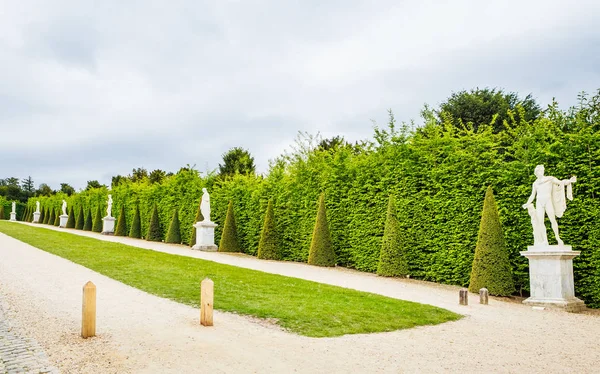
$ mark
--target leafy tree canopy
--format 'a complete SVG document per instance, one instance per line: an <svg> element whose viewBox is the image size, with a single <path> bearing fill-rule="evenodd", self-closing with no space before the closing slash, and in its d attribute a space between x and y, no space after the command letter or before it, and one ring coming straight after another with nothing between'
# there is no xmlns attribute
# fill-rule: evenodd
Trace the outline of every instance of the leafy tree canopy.
<svg viewBox="0 0 600 374"><path fill-rule="evenodd" d="M222 176L231 176L237 174L247 175L255 173L255 168L254 159L248 151L240 147L234 147L223 155L223 164L219 164L219 174Z"/></svg>

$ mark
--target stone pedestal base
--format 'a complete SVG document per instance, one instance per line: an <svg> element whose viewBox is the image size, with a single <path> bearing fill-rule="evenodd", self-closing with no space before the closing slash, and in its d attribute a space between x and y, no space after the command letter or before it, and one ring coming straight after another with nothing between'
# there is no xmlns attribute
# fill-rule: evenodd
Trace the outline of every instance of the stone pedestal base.
<svg viewBox="0 0 600 374"><path fill-rule="evenodd" d="M59 218L59 227L64 228L66 227L68 220L69 216L67 215L60 215Z"/></svg>
<svg viewBox="0 0 600 374"><path fill-rule="evenodd" d="M17 221L16 218L16 213L12 212L10 214L10 221Z"/></svg>
<svg viewBox="0 0 600 374"><path fill-rule="evenodd" d="M214 243L214 228L218 226L218 225L212 222L200 221L202 222L197 222L194 226L196 229L196 244L191 248L197 250L214 252L218 250L218 247Z"/></svg>
<svg viewBox="0 0 600 374"><path fill-rule="evenodd" d="M570 312L579 312L586 308L583 301L575 297L574 292L573 266L572 259L579 255L580 251L572 251L571 246L563 245L549 245L547 246L529 246L527 251L520 252L521 255L528 258L529 262L530 284L531 296L522 303L529 305L563 309Z"/></svg>
<svg viewBox="0 0 600 374"><path fill-rule="evenodd" d="M32 223L39 223L39 218L41 214L40 212L34 212L33 215L33 219Z"/></svg>
<svg viewBox="0 0 600 374"><path fill-rule="evenodd" d="M115 223L116 219L113 217L105 217L101 220L103 220L103 228L101 234L106 235L114 235L114 231Z"/></svg>

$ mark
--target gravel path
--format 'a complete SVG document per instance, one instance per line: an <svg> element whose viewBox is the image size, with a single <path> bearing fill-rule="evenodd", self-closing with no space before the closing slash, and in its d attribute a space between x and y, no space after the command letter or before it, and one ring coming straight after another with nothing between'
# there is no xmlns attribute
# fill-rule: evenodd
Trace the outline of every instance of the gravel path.
<svg viewBox="0 0 600 374"><path fill-rule="evenodd" d="M87 269L0 234L0 297L14 310L20 311L15 316L29 335L44 347L53 364L64 372L132 372L191 373L196 372L239 373L254 372L259 373L408 372L457 372L596 373L600 359L600 348L595 344L600 331L600 318L595 315L533 310L521 304L491 300L488 306L475 304L476 295L471 295L471 306L458 306L458 288L411 280L389 279L345 269L323 269L302 264L263 261L247 256L197 252L184 247L73 231L73 233L145 248L209 259L214 261L322 282L440 306L467 315L460 321L387 333L315 339L286 333L262 321L226 313L215 312L215 327L207 328L198 325L199 310L150 295L100 275ZM84 340L78 337L81 315L81 286L90 279L98 286L98 338Z"/></svg>

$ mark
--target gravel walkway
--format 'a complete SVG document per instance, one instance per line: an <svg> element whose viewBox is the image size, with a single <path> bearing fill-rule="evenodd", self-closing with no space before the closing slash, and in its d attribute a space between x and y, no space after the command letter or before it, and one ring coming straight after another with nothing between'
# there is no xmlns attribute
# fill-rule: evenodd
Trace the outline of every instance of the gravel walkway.
<svg viewBox="0 0 600 374"><path fill-rule="evenodd" d="M595 344L600 331L600 318L595 315L533 310L521 304L491 300L488 306L475 304L476 295L471 295L471 306L458 306L458 288L411 280L389 279L345 269L324 269L301 264L263 261L247 256L197 252L184 247L124 238L109 237L72 230L76 234L225 263L337 285L440 306L467 315L460 321L387 333L316 339L289 334L265 322L232 314L216 312L214 328L198 327L199 310L144 293L67 261L0 234L0 295L11 308L20 312L16 316L32 338L36 339L46 350L53 364L64 372L136 372L186 373L200 372L233 373L273 373L415 372L596 373L600 359L600 348ZM98 338L84 340L78 337L81 315L81 286L90 279L98 286Z"/></svg>

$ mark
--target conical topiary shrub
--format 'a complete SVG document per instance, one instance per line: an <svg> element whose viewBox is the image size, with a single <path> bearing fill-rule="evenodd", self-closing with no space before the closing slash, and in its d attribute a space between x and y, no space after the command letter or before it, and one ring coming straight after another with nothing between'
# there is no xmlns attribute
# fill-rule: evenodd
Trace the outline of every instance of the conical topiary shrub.
<svg viewBox="0 0 600 374"><path fill-rule="evenodd" d="M91 206L87 211L83 229L85 231L92 231L93 225L93 220L91 210Z"/></svg>
<svg viewBox="0 0 600 374"><path fill-rule="evenodd" d="M196 243L196 228L192 226L192 230L190 238L190 242L188 243L190 246L194 246ZM196 224L196 223L204 220L203 215L202 215L200 206L199 204L197 213L195 217L195 221L194 224Z"/></svg>
<svg viewBox="0 0 600 374"><path fill-rule="evenodd" d="M69 211L68 220L66 226L66 228L74 228L76 223L73 208L74 207L70 207Z"/></svg>
<svg viewBox="0 0 600 374"><path fill-rule="evenodd" d="M27 220L27 219L29 208L27 205L26 207L21 218L21 221L26 222Z"/></svg>
<svg viewBox="0 0 600 374"><path fill-rule="evenodd" d="M324 194L322 193L319 199L319 204L317 216L312 238L310 250L309 252L308 263L312 265L323 266L335 266L336 256L334 251L330 233L326 216L326 210L324 200Z"/></svg>
<svg viewBox="0 0 600 374"><path fill-rule="evenodd" d="M131 227L129 233L129 237L134 238L141 238L141 221L140 214L139 205L136 205L136 208L134 216Z"/></svg>
<svg viewBox="0 0 600 374"><path fill-rule="evenodd" d="M2 202L0 202L0 220L5 220L5 214L4 203Z"/></svg>
<svg viewBox="0 0 600 374"><path fill-rule="evenodd" d="M56 209L54 217L53 225L58 227L60 224L60 211Z"/></svg>
<svg viewBox="0 0 600 374"><path fill-rule="evenodd" d="M257 257L261 259L274 260L281 260L283 257L276 231L276 227L275 223L273 205L271 201L269 201L266 212L263 226L259 243Z"/></svg>
<svg viewBox="0 0 600 374"><path fill-rule="evenodd" d="M121 205L118 220L116 229L115 234L115 236L127 236L126 221L126 215L124 205Z"/></svg>
<svg viewBox="0 0 600 374"><path fill-rule="evenodd" d="M45 210L44 208L44 218L43 223L45 224L49 224L49 222L51 210L50 208L46 208Z"/></svg>
<svg viewBox="0 0 600 374"><path fill-rule="evenodd" d="M92 227L92 231L94 232L101 233L103 228L102 213L102 206L98 205L93 223Z"/></svg>
<svg viewBox="0 0 600 374"><path fill-rule="evenodd" d="M42 208L41 211L41 212L38 222L43 224L45 223L44 221L46 218L46 208Z"/></svg>
<svg viewBox="0 0 600 374"><path fill-rule="evenodd" d="M165 241L167 243L171 243L180 244L181 242L180 221L179 223L178 211L179 210L175 209L173 215L167 234Z"/></svg>
<svg viewBox="0 0 600 374"><path fill-rule="evenodd" d="M33 212L34 212L33 208L30 208L28 214L27 218L27 222L32 222L33 220Z"/></svg>
<svg viewBox="0 0 600 374"><path fill-rule="evenodd" d="M395 200L394 196L389 197L384 233L378 266L377 270L377 274L383 276L405 276L409 274L408 263L401 239L400 231Z"/></svg>
<svg viewBox="0 0 600 374"><path fill-rule="evenodd" d="M156 203L153 208L146 238L146 240L151 241L158 241L158 242L162 241L162 232L159 219L158 211Z"/></svg>
<svg viewBox="0 0 600 374"><path fill-rule="evenodd" d="M241 252L237 234L237 229L234 215L233 204L230 199L229 203L226 217L218 250L220 252Z"/></svg>
<svg viewBox="0 0 600 374"><path fill-rule="evenodd" d="M75 228L82 231L85 223L85 219L83 205L79 207L81 208L80 209L76 220L76 224Z"/></svg>
<svg viewBox="0 0 600 374"><path fill-rule="evenodd" d="M49 217L47 221L47 224L50 225L54 225L55 219L55 210L51 208L49 210Z"/></svg>
<svg viewBox="0 0 600 374"><path fill-rule="evenodd" d="M497 206L490 185L486 192L481 220L470 279L469 292L477 293L482 288L487 288L490 295L505 296L511 295L515 289L513 281L511 267L500 221Z"/></svg>

